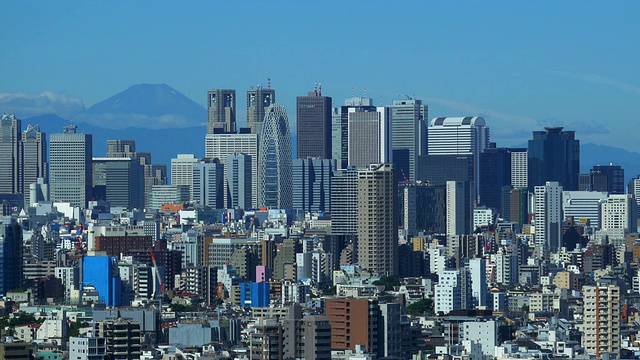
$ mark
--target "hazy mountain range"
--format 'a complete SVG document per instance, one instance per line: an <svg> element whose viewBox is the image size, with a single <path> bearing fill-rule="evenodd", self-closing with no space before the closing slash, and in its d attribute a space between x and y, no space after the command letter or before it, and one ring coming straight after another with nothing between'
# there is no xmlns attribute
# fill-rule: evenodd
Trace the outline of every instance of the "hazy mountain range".
<svg viewBox="0 0 640 360"><path fill-rule="evenodd" d="M153 162L170 165L170 159L181 153L192 153L199 157L204 157L204 138L206 131L207 112L205 108L185 96L178 91L165 84L137 84L123 91L86 109L78 98L69 99L67 95L63 107L56 105L49 93L40 94L36 99L17 96L8 100L0 97L0 110L7 112L15 110L18 117L23 119L23 127L39 124L42 130L48 134L60 132L70 119L66 117L71 115L78 128L78 132L93 133L94 156L104 156L106 152L106 140L111 139L135 139L137 150L151 152ZM581 144L581 172L586 174L593 165L602 165L613 163L624 167L626 181L640 174L640 153L613 147L595 144ZM61 113L49 113L25 118L19 111L23 111L27 114L37 113L37 105L46 111L55 111L59 108ZM295 135L292 141L295 153ZM40 106L45 100L47 106Z"/></svg>

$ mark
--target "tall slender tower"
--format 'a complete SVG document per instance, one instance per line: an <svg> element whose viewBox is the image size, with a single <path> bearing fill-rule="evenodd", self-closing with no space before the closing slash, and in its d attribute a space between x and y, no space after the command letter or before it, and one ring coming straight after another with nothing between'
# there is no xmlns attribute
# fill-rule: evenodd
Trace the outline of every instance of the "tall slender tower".
<svg viewBox="0 0 640 360"><path fill-rule="evenodd" d="M392 164L371 164L368 168L358 171L358 230L357 253L358 263L367 269L380 276L392 276L398 273L398 237L395 203L397 195L397 187Z"/></svg>
<svg viewBox="0 0 640 360"><path fill-rule="evenodd" d="M92 134L77 133L77 127L70 121L68 126L65 126L62 134L50 134L49 150L50 160L49 166L50 192L51 200L55 202L69 202L72 206L85 207L87 203L92 197Z"/></svg>
<svg viewBox="0 0 640 360"><path fill-rule="evenodd" d="M335 114L332 126L333 137L339 144L332 144L335 159L338 160L338 169L346 169L349 164L349 114L355 112L375 112L377 108L373 105L373 101L371 98L361 97L353 97L345 100L345 105L341 106L339 112Z"/></svg>
<svg viewBox="0 0 640 360"><path fill-rule="evenodd" d="M546 182L544 186L535 186L535 199L535 244L539 247L545 247L552 252L556 252L561 245L562 223L562 197L563 187L557 182Z"/></svg>
<svg viewBox="0 0 640 360"><path fill-rule="evenodd" d="M227 132L236 133L236 94L235 90L225 89L208 90L208 102L207 100L208 113L207 134L212 134L218 132Z"/></svg>
<svg viewBox="0 0 640 360"><path fill-rule="evenodd" d="M427 154L427 129L426 120L428 117L428 108L419 100L410 98L406 100L395 100L390 107L391 114L393 153L393 160L396 171L402 170L407 177L412 181L417 180L417 164L418 156Z"/></svg>
<svg viewBox="0 0 640 360"><path fill-rule="evenodd" d="M275 90L271 88L269 78L269 84L267 89L266 89L259 85L256 89L251 89L247 91L247 126L250 130L252 134L261 134L262 126L268 108L276 102L275 94Z"/></svg>
<svg viewBox="0 0 640 360"><path fill-rule="evenodd" d="M613 285L606 286L583 286L584 317L585 321L582 339L582 345L587 353L602 359L604 353L614 354L618 356L620 352L621 334L620 335L621 298L620 287Z"/></svg>
<svg viewBox="0 0 640 360"><path fill-rule="evenodd" d="M348 165L360 168L368 168L370 164L379 163L389 163L393 162L391 124L389 112L389 108L379 107L372 111L356 111L348 113Z"/></svg>
<svg viewBox="0 0 640 360"><path fill-rule="evenodd" d="M258 186L258 201L260 206L282 209L290 209L292 205L292 168L291 139L288 120L285 108L277 103L270 106L265 116L260 137L259 155Z"/></svg>
<svg viewBox="0 0 640 360"><path fill-rule="evenodd" d="M309 92L307 96L297 96L297 158L304 159L309 157L311 158L330 159L332 155L332 151L331 147L332 141L331 134L332 120L332 101L331 97L322 96L322 87L314 84L314 91Z"/></svg>
<svg viewBox="0 0 640 360"><path fill-rule="evenodd" d="M0 194L13 194L21 192L21 184L20 180L21 166L20 146L21 126L21 120L16 118L14 113L7 114L5 113L0 121Z"/></svg>
<svg viewBox="0 0 640 360"><path fill-rule="evenodd" d="M37 183L37 178L42 178L46 179L47 175L46 170L46 138L45 133L41 132L39 125L34 126L28 125L27 129L22 134L21 148L22 158L22 169L21 192L27 194L31 184Z"/></svg>

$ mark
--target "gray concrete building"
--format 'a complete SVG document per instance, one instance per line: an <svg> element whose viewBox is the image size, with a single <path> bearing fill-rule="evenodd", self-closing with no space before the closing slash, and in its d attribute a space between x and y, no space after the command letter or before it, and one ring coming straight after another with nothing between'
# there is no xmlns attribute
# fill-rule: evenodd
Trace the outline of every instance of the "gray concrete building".
<svg viewBox="0 0 640 360"><path fill-rule="evenodd" d="M71 123L64 127L64 132L60 134L51 134L49 145L49 171L50 197L53 202L68 202L73 206L86 207L87 203L92 197L92 159L93 139L91 134L77 133L77 127Z"/></svg>
<svg viewBox="0 0 640 360"><path fill-rule="evenodd" d="M236 133L236 94L235 90L225 89L208 90L207 105L208 111L207 134L226 132Z"/></svg>

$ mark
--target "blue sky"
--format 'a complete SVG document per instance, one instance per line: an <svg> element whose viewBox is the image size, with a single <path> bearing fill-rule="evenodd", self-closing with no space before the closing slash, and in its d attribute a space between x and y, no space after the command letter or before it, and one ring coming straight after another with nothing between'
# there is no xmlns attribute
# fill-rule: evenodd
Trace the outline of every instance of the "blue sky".
<svg viewBox="0 0 640 360"><path fill-rule="evenodd" d="M315 81L323 84L323 94L334 97L334 104L342 104L345 97L364 94L385 105L404 94L419 98L429 105L429 116L485 115L493 137L500 147L524 143L533 131L547 125L566 126L582 141L638 150L637 116L640 105L640 47L639 2L543 1L396 2L384 1L184 1L100 1L32 2L0 1L3 29L0 38L0 93L40 93L44 91L81 98L87 107L137 83L166 83L204 106L208 88L235 88L239 95L239 123L244 123L244 90L272 79L278 101L286 106L292 126L295 122L295 97L311 90Z"/></svg>

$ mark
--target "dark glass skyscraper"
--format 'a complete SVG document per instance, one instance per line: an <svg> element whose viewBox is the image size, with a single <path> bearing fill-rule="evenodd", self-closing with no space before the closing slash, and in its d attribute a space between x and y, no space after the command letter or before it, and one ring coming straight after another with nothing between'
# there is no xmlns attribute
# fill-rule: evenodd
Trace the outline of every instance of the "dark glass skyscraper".
<svg viewBox="0 0 640 360"><path fill-rule="evenodd" d="M589 174L580 174L580 186L579 190L584 191L592 191L607 192L610 194L625 194L624 170L621 166L612 164L608 165L597 165L592 168Z"/></svg>
<svg viewBox="0 0 640 360"><path fill-rule="evenodd" d="M307 96L301 96L297 97L297 158L303 159L308 157L324 159L329 159L332 155L332 141L331 137L332 121L332 101L331 97L322 96L322 87L314 86L314 91L309 92Z"/></svg>
<svg viewBox="0 0 640 360"><path fill-rule="evenodd" d="M556 181L567 191L573 191L578 190L579 186L578 180L580 168L580 141L575 138L575 131L563 131L563 127L545 127L545 131L533 131L533 139L528 142L529 189L532 191L534 187L543 185L548 181Z"/></svg>
<svg viewBox="0 0 640 360"><path fill-rule="evenodd" d="M303 210L306 212L318 212L331 211L331 178L332 174L336 169L336 161L329 159L314 159L309 158L305 159L293 159L293 208L297 210Z"/></svg>
<svg viewBox="0 0 640 360"><path fill-rule="evenodd" d="M4 296L8 291L21 288L21 282L23 274L22 227L9 217L5 216L0 219L0 296Z"/></svg>

